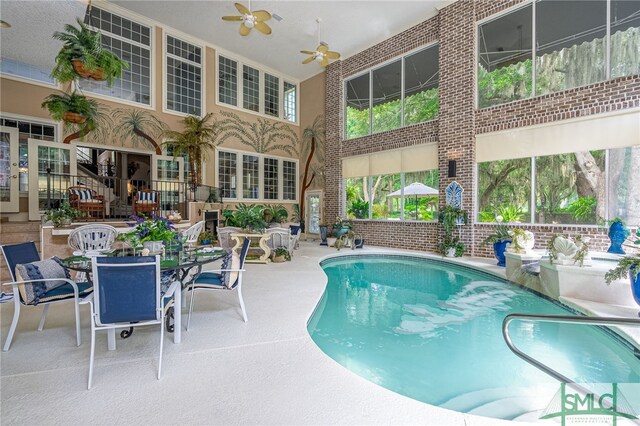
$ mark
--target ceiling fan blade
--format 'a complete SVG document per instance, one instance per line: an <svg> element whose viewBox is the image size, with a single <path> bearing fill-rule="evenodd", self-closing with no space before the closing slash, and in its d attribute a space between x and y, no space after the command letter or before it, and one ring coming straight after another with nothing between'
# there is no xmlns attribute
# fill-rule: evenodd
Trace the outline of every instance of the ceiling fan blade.
<svg viewBox="0 0 640 426"><path fill-rule="evenodd" d="M299 52L305 54L310 55L314 55L315 53L314 51L302 50Z"/></svg>
<svg viewBox="0 0 640 426"><path fill-rule="evenodd" d="M223 16L222 19L226 21L242 21L242 16Z"/></svg>
<svg viewBox="0 0 640 426"><path fill-rule="evenodd" d="M245 36L249 34L251 30L249 27L248 27L243 23L242 23L239 30L240 35Z"/></svg>
<svg viewBox="0 0 640 426"><path fill-rule="evenodd" d="M265 23L260 21L258 21L257 23L256 21L255 27L257 30L266 35L270 35L272 32L271 28Z"/></svg>
<svg viewBox="0 0 640 426"><path fill-rule="evenodd" d="M331 59L338 59L340 58L340 54L337 52L332 51L328 51L326 52L325 53L325 57Z"/></svg>
<svg viewBox="0 0 640 426"><path fill-rule="evenodd" d="M264 21L268 20L272 18L272 16L268 11L264 10L259 10L257 11L251 12L254 17L255 17L257 21Z"/></svg>
<svg viewBox="0 0 640 426"><path fill-rule="evenodd" d="M317 48L316 50L319 52L324 53L328 51L328 46L325 44L320 44Z"/></svg>
<svg viewBox="0 0 640 426"><path fill-rule="evenodd" d="M235 6L239 13L243 15L249 14L251 13L248 8L246 8L243 4L239 3L235 3Z"/></svg>
<svg viewBox="0 0 640 426"><path fill-rule="evenodd" d="M307 64L314 61L315 58L312 56L308 57L310 58L305 59L302 63L303 64Z"/></svg>
<svg viewBox="0 0 640 426"><path fill-rule="evenodd" d="M326 67L329 63L329 61L327 57L325 56L320 63L320 64L322 67Z"/></svg>

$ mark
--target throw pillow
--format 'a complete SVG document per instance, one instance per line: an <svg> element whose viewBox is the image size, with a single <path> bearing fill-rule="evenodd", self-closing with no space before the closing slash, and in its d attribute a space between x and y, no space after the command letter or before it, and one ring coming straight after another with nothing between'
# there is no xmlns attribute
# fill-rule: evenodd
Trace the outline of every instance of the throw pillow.
<svg viewBox="0 0 640 426"><path fill-rule="evenodd" d="M68 269L64 267L60 259L55 257L46 260L16 265L16 277L18 281L24 281L55 278L63 278L70 279L70 275ZM42 297L51 290L66 284L65 280L56 281L36 282L32 284L22 285L18 287L23 301L27 304L37 305Z"/></svg>
<svg viewBox="0 0 640 426"><path fill-rule="evenodd" d="M238 270L240 269L240 258L238 254L234 252L230 252L223 260L220 268L224 271L221 274L221 283L230 289L234 287L239 274Z"/></svg>

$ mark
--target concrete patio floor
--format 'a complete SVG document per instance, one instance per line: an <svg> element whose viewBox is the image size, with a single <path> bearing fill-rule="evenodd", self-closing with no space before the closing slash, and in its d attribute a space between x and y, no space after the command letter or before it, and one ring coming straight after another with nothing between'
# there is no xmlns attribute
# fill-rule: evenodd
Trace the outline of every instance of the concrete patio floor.
<svg viewBox="0 0 640 426"><path fill-rule="evenodd" d="M89 306L82 306L82 346L75 347L72 309L66 305L52 307L43 333L36 331L41 308L24 309L11 350L1 354L1 424L243 424L408 424L495 425L513 423L463 414L428 405L397 394L355 375L324 354L312 341L306 329L307 321L325 289L326 277L318 263L320 258L337 252L314 242L302 242L291 263L248 266L243 287L249 322L242 322L235 292L199 293L190 330L183 333L182 343L177 345L166 334L162 379L156 381L158 341L157 327L138 328L130 339L117 339L117 351L107 352L106 332L98 335L93 389L86 390L90 347ZM0 304L2 341L6 336L13 312L13 303Z"/></svg>

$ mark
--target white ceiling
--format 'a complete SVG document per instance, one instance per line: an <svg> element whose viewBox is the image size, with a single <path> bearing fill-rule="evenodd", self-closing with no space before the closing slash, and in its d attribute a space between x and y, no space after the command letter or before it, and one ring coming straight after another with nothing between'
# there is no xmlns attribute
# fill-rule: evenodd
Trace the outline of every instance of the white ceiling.
<svg viewBox="0 0 640 426"><path fill-rule="evenodd" d="M437 9L449 4L454 0L391 1L309 1L253 1L251 5L254 10L264 9L281 16L283 20L279 22L274 19L268 21L274 32L268 37L254 30L248 37L238 35L239 23L222 21L221 16L238 14L232 1L182 0L111 0L110 2L152 19L235 54L297 79L303 80L323 71L317 63L300 64L307 57L299 53L300 50L314 50L318 43L316 18L322 18L321 39L329 44L330 48L341 53L346 58L437 14ZM63 29L64 23L73 23L76 16L84 16L86 2L75 0L26 1L2 0L0 18L10 23L13 28L0 30L1 55L35 65L52 67L59 43L50 38L54 31ZM248 7L248 0L241 1Z"/></svg>

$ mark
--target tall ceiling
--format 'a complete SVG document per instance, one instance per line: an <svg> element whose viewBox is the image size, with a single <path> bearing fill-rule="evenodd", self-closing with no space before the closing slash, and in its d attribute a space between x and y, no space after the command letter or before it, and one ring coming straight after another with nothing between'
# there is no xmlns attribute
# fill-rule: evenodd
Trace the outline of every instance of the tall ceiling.
<svg viewBox="0 0 640 426"><path fill-rule="evenodd" d="M380 1L362 0L342 1L312 0L290 1L253 1L250 6L254 10L263 9L283 17L281 21L271 19L268 23L274 32L268 37L254 30L246 38L238 35L239 23L221 21L223 15L238 15L233 1L183 0L110 0L110 2L255 62L295 78L303 80L323 71L317 63L300 64L306 58L299 50L315 50L318 42L316 18L322 19L320 39L328 43L331 49L339 52L346 58L437 14L437 10L455 0L433 0L411 1L394 0ZM73 23L76 16L84 16L86 3L78 0L19 1L14 0L1 0L0 17L12 25L11 29L1 29L0 39L3 56L40 66L52 66L59 44L51 39L52 32L62 29L64 23ZM249 6L248 0L242 0L243 5Z"/></svg>

